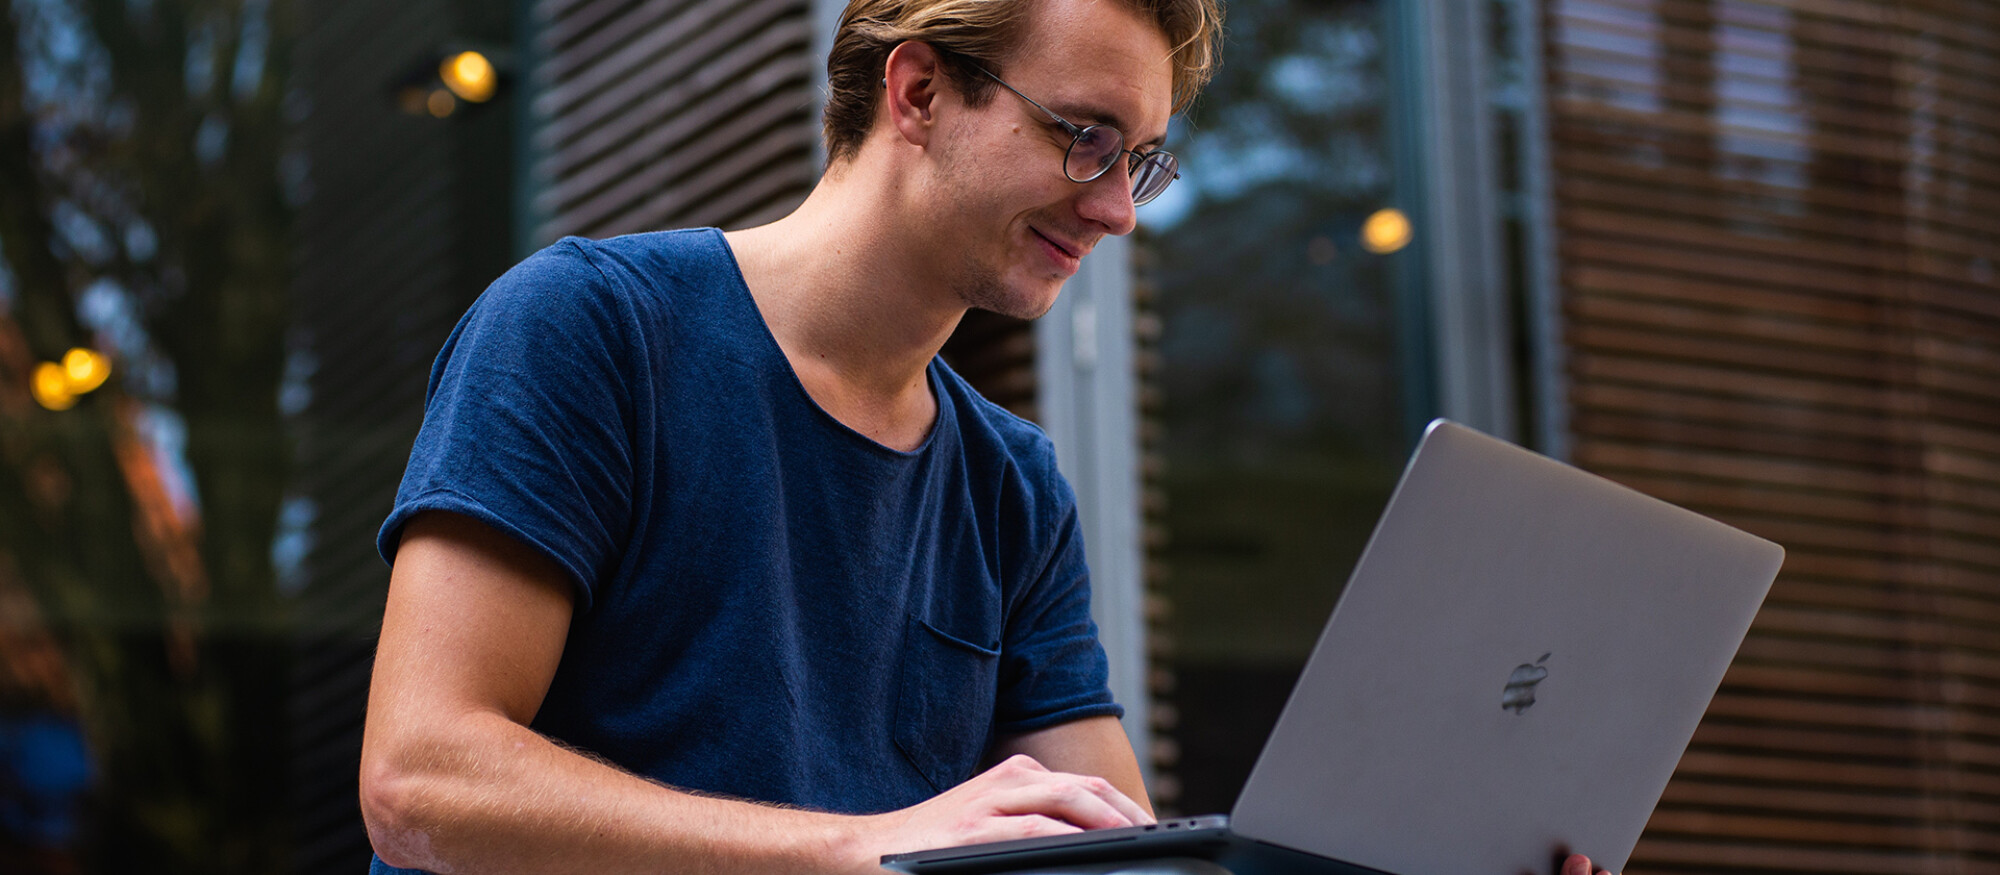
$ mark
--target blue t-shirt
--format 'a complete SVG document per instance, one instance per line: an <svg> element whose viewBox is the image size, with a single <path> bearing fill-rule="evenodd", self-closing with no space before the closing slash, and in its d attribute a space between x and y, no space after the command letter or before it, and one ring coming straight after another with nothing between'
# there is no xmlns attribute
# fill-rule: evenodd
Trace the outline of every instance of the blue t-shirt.
<svg viewBox="0 0 2000 875"><path fill-rule="evenodd" d="M810 399L763 321L721 233L712 229L557 242L496 280L458 324L432 369L424 424L378 547L391 562L405 521L422 510L469 515L532 546L565 570L575 586L575 619L535 729L670 786L838 812L876 812L913 805L973 775L992 737L1120 711L1107 690L1107 664L1088 613L1088 585L1074 502L1042 431L985 400L938 359L927 368L939 415L926 443L910 453L891 450L842 425Z"/></svg>

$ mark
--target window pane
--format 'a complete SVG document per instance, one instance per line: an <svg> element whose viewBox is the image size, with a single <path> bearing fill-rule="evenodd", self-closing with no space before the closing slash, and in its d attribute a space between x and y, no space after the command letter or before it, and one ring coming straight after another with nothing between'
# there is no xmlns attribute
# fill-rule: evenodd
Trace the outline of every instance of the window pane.
<svg viewBox="0 0 2000 875"><path fill-rule="evenodd" d="M1161 338L1167 544L1153 559L1164 566L1178 726L1180 809L1190 813L1228 810L1400 471L1405 435L1396 321L1396 249L1364 242L1368 219L1393 203L1382 12L1377 4L1247 0L1231 3L1226 63L1195 111L1170 139L1182 160L1182 178L1141 214L1164 328Z"/></svg>

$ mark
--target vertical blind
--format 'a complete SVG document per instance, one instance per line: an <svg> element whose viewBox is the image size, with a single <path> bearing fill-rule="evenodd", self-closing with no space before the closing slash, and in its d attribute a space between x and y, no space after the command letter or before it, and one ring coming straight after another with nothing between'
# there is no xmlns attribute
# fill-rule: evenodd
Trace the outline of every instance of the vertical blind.
<svg viewBox="0 0 2000 875"><path fill-rule="evenodd" d="M1976 872L2000 866L2000 277L2000 6L1984 0L1547 0L1543 7L1554 196L1575 460L1585 467L1770 538L1789 548L1787 564L1633 857L1629 871Z"/></svg>

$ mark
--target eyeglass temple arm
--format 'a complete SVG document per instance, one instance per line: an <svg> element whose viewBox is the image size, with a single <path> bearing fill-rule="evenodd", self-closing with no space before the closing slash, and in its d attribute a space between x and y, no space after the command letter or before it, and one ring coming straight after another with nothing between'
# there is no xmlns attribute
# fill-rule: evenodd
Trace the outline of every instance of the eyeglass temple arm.
<svg viewBox="0 0 2000 875"><path fill-rule="evenodd" d="M997 83L1041 111L1053 121L1060 125L1072 136L1080 136L1082 129L1073 123L1061 117L1018 90L982 66L974 65L974 68L991 78Z"/></svg>
<svg viewBox="0 0 2000 875"><path fill-rule="evenodd" d="M1041 111L1053 121L1060 125L1072 136L1080 136L1083 129L1056 114L984 68L974 65L980 71L1011 92ZM1137 160L1143 160L1153 153L1141 153L1134 150L1121 149L1121 151ZM1174 178L1179 180L1180 174L1176 171Z"/></svg>

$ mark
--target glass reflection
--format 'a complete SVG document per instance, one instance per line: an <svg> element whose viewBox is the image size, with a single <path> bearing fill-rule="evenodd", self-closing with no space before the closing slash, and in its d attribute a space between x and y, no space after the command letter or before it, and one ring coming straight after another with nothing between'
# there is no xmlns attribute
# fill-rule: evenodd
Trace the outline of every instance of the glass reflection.
<svg viewBox="0 0 2000 875"><path fill-rule="evenodd" d="M28 134L0 137L0 245L11 290L0 310L0 378L15 388L33 383L42 410L0 396L0 607L0 834L6 871L270 872L284 868L282 705L288 691L288 651L269 552L288 469L288 440L275 403L284 350L293 210L278 173L290 141L287 115L289 4L253 0L195 4L14 0L0 5L0 114L0 128Z"/></svg>
<svg viewBox="0 0 2000 875"><path fill-rule="evenodd" d="M1377 2L1232 1L1226 64L1198 107L1169 139L1184 159L1184 178L1141 216L1151 249L1161 318L1166 546L1153 556L1172 609L1171 644L1182 811L1228 810L1401 465L1401 390L1396 361L1391 255L1372 251L1361 242L1367 218L1392 201L1383 12Z"/></svg>

